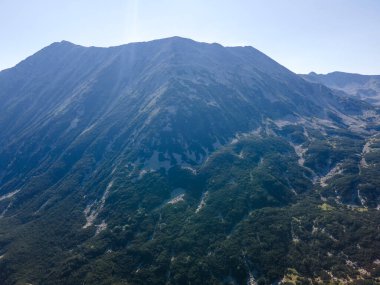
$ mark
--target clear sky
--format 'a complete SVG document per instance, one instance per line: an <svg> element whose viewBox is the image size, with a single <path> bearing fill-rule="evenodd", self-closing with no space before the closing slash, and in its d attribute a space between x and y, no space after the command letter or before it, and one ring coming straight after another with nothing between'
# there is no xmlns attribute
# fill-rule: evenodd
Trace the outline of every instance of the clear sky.
<svg viewBox="0 0 380 285"><path fill-rule="evenodd" d="M380 74L380 0L0 0L0 70L13 66L23 59L55 41L67 40L85 46L114 46L136 41L143 41L172 36L180 36L206 42L217 42L227 46L244 45L251 45L265 53L294 72L305 73L312 71L325 74L334 70L367 74Z"/></svg>

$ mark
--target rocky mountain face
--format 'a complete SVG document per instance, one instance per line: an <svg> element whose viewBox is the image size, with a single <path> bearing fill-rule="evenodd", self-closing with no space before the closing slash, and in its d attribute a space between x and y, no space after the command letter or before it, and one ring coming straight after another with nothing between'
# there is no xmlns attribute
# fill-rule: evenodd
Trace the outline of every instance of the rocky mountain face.
<svg viewBox="0 0 380 285"><path fill-rule="evenodd" d="M379 111L375 105L323 85L304 80L252 47L225 47L176 37L109 48L83 47L67 42L54 43L10 69L0 72L0 279L3 284L202 284L322 284L326 282L375 282L380 274L380 242L378 225L380 197L380 156Z"/></svg>
<svg viewBox="0 0 380 285"><path fill-rule="evenodd" d="M348 73L340 72L334 72L327 74L317 74L313 72L305 75L300 75L305 79L312 82L320 83L330 88L340 90L359 99L364 100L377 106L380 106L380 75L365 75Z"/></svg>

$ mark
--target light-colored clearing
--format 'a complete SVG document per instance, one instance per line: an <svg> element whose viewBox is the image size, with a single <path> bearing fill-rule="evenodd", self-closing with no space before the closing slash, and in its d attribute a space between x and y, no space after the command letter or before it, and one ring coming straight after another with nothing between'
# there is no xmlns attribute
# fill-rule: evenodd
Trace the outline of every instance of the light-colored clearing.
<svg viewBox="0 0 380 285"><path fill-rule="evenodd" d="M300 238L295 234L293 226L293 222L291 225L291 234L293 243L297 244L298 243L300 242Z"/></svg>
<svg viewBox="0 0 380 285"><path fill-rule="evenodd" d="M107 224L103 219L101 223L102 224L96 225L97 230L96 228L96 232L95 235L98 235L99 233L107 228Z"/></svg>
<svg viewBox="0 0 380 285"><path fill-rule="evenodd" d="M165 204L170 204L172 205L182 201L184 201L184 197L186 193L186 190L182 188L175 188L171 193L171 197L169 201Z"/></svg>
<svg viewBox="0 0 380 285"><path fill-rule="evenodd" d="M370 138L364 145L361 154L361 158L359 166L361 172L361 168L368 168L369 166L365 158L365 155L371 152L371 146L376 140L376 138Z"/></svg>
<svg viewBox="0 0 380 285"><path fill-rule="evenodd" d="M167 204L172 204L172 205L185 200L184 199L185 194L181 194L177 196L168 201Z"/></svg>
<svg viewBox="0 0 380 285"><path fill-rule="evenodd" d="M249 273L249 277L247 281L247 285L257 285L257 283L252 273L250 271Z"/></svg>
<svg viewBox="0 0 380 285"><path fill-rule="evenodd" d="M298 164L303 167L305 162L304 155L307 151L309 149L303 147L302 145L296 145L292 143L291 142L292 147L293 147L295 152L299 158L298 160Z"/></svg>
<svg viewBox="0 0 380 285"><path fill-rule="evenodd" d="M340 163L339 163L329 171L325 176L321 177L320 176L319 182L322 188L323 187L327 187L328 185L327 181L337 175L343 173L343 169L341 168L342 164Z"/></svg>
<svg viewBox="0 0 380 285"><path fill-rule="evenodd" d="M194 175L198 174L197 173L197 170L189 166L181 166L182 169L188 170Z"/></svg>
<svg viewBox="0 0 380 285"><path fill-rule="evenodd" d="M195 212L196 213L197 213L206 206L206 200L208 196L208 191L207 191L202 194L200 202Z"/></svg>
<svg viewBox="0 0 380 285"><path fill-rule="evenodd" d="M0 201L11 198L12 197L17 194L20 190L21 189L18 189L14 191L1 196L0 197Z"/></svg>
<svg viewBox="0 0 380 285"><path fill-rule="evenodd" d="M100 201L98 202L96 201L91 204L90 204L85 208L84 213L86 219L86 223L82 228L84 229L89 227L92 226L97 217L102 210L104 206L106 200L109 194L109 191L113 184L112 180L108 185L102 196Z"/></svg>
<svg viewBox="0 0 380 285"><path fill-rule="evenodd" d="M361 194L359 189L357 189L357 196L361 204L361 206L365 206L366 202L366 201L362 195Z"/></svg>

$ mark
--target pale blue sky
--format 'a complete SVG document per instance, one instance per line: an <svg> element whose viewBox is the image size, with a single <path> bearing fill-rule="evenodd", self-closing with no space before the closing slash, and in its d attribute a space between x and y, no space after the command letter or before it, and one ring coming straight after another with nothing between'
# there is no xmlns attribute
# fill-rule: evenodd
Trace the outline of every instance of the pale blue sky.
<svg viewBox="0 0 380 285"><path fill-rule="evenodd" d="M323 73L337 70L367 74L380 74L380 0L219 0L0 0L0 70L13 66L26 57L55 41L67 40L77 44L88 46L113 46L135 41L143 41L172 36L180 36L207 42L217 42L227 46L244 45L251 45L265 53L294 72L301 73L312 71Z"/></svg>

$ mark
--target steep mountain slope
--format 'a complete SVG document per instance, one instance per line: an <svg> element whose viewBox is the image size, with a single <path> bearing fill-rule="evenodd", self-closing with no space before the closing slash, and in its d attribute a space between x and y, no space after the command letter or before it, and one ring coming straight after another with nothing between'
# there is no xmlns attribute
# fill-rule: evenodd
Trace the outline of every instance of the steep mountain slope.
<svg viewBox="0 0 380 285"><path fill-rule="evenodd" d="M349 94L373 104L379 106L380 102L380 75L365 75L348 73L340 72L334 72L327 74L317 74L312 72L306 75L301 75L303 78L312 82L319 83L323 84L328 87L343 91Z"/></svg>
<svg viewBox="0 0 380 285"><path fill-rule="evenodd" d="M52 44L11 69L0 72L0 234L0 279L5 284L174 284L271 283L282 279L284 283L292 278L315 283L321 278L347 282L366 278L372 282L379 274L379 239L377 226L380 183L374 174L380 171L376 156L379 125L378 110L369 104L323 86L305 81L252 47L223 47L217 44L206 44L178 37L109 48L87 48L64 42Z"/></svg>

